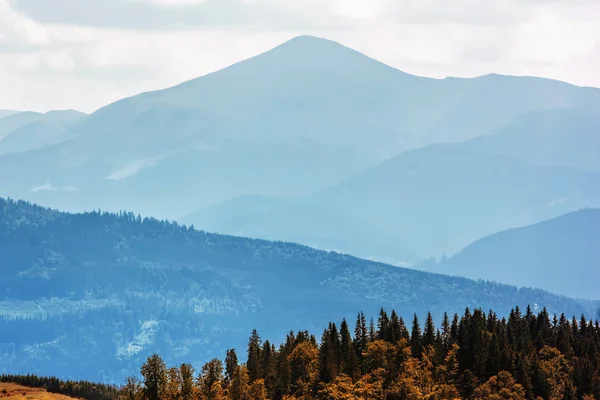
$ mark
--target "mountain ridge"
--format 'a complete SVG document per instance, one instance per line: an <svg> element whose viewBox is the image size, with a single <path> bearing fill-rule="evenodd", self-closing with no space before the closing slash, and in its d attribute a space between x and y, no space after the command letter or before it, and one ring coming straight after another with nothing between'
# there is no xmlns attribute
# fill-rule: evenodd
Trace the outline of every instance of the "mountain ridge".
<svg viewBox="0 0 600 400"><path fill-rule="evenodd" d="M600 240L600 208L583 208L566 214L534 224L511 228L482 238L470 244L455 255L440 263L425 265L424 270L455 274L476 279L489 279L494 280L501 276L506 283L527 286L536 283L539 287L568 296L600 299L600 293L594 283L598 280L596 265L600 257L600 251L596 248ZM567 267L569 271L569 280L563 278Z"/></svg>

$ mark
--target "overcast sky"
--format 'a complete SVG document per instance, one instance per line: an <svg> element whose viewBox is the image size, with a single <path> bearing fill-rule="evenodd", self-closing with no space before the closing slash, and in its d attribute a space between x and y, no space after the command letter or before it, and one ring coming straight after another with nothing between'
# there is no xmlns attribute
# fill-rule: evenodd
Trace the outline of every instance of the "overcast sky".
<svg viewBox="0 0 600 400"><path fill-rule="evenodd" d="M332 39L406 72L431 77L459 76L470 77L493 72L516 75L534 75L558 79L580 85L600 87L600 0L400 0L0 0L0 108L41 111L70 108L90 112L117 99L149 90L170 86L207 73L267 50L297 35L309 34Z"/></svg>

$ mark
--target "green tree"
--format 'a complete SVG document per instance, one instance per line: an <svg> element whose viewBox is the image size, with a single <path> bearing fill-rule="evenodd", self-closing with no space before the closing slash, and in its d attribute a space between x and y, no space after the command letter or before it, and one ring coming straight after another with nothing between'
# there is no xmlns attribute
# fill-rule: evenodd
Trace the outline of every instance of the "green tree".
<svg viewBox="0 0 600 400"><path fill-rule="evenodd" d="M236 370L238 365L238 358L235 349L230 349L226 351L225 366L226 379L228 382L231 381L232 377Z"/></svg>
<svg viewBox="0 0 600 400"><path fill-rule="evenodd" d="M418 358L420 357L422 351L421 336L421 330L418 318L416 314L414 314L412 326L411 337L411 348L413 357Z"/></svg>
<svg viewBox="0 0 600 400"><path fill-rule="evenodd" d="M248 356L247 365L249 377L251 382L255 380L260 378L262 374L261 367L261 347L262 341L256 330L253 330L251 335L249 341L247 349Z"/></svg>
<svg viewBox="0 0 600 400"><path fill-rule="evenodd" d="M435 327L431 313L429 312L427 315L427 317L423 333L422 343L422 347L427 347L434 344L435 336Z"/></svg>

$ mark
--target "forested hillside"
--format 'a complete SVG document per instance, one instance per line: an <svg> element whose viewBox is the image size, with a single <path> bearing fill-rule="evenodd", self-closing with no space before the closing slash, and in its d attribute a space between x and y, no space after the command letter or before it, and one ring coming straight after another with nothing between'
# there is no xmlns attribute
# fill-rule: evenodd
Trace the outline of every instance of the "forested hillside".
<svg viewBox="0 0 600 400"><path fill-rule="evenodd" d="M348 318L359 308L372 315L381 307L392 307L406 319L416 313L422 317L430 310L435 318L441 318L443 312L462 312L466 306L494 309L501 315L507 315L514 304L524 307L530 303L535 311L547 306L549 313L594 316L600 305L596 302L570 299L541 291L422 272L363 260L346 255L322 251L290 243L272 242L212 234L164 221L138 217L129 213L113 214L105 213L67 214L27 203L0 199L0 372L31 373L113 382L119 381L149 354L159 351L169 363L188 361L197 365L223 353L227 347L241 347L249 330L256 327L274 340L282 340L289 329L322 329L330 319Z"/></svg>

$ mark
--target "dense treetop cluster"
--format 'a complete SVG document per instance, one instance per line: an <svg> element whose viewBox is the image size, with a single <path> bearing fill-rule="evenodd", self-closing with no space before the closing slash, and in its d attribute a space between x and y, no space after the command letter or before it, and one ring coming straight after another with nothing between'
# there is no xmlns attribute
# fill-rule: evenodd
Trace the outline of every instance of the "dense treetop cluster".
<svg viewBox="0 0 600 400"><path fill-rule="evenodd" d="M367 399L398 400L409 399L530 400L590 400L600 398L600 323L583 317L567 319L565 315L552 316L544 309L536 314L528 307L524 313L517 306L507 318L500 318L492 311L466 309L462 317L445 315L438 327L429 313L423 325L416 315L409 325L393 310L390 315L382 309L376 321L360 312L352 329L345 319L338 325L330 323L319 340L307 331L290 332L279 348L267 340L263 341L256 330L252 332L247 347L246 363L241 363L234 349L227 350L224 361L215 358L204 365L197 374L192 365L187 363L169 368L158 354L149 355L138 376L130 376L122 387L85 382L61 381L55 378L3 375L0 379L28 386L43 387L50 391L93 400L256 400L264 399L281 400L334 400Z"/></svg>

